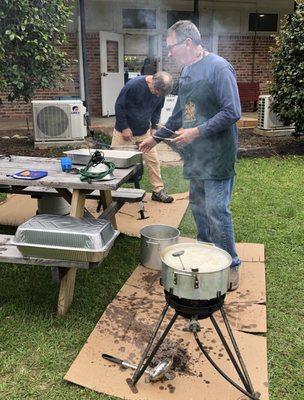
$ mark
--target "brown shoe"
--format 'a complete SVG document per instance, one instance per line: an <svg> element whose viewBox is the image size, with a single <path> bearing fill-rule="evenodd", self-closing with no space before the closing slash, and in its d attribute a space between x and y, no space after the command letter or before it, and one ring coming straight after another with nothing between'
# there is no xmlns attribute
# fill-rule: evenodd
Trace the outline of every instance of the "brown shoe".
<svg viewBox="0 0 304 400"><path fill-rule="evenodd" d="M174 199L173 197L166 194L164 190L165 189L163 189L158 192L152 192L152 197L150 198L154 201L156 201L166 203L171 203L175 200Z"/></svg>

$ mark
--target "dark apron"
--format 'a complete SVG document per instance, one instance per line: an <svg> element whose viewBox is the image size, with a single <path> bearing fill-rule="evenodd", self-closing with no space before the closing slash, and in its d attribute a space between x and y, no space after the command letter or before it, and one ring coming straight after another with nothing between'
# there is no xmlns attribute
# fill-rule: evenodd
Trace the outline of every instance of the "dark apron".
<svg viewBox="0 0 304 400"><path fill-rule="evenodd" d="M184 146L182 151L184 160L184 177L187 179L213 179L218 180L232 178L235 174L235 166L237 147L237 130L234 123L232 126L220 132L208 135L202 134L192 142ZM202 124L211 118L220 111L219 106L216 101L216 97L211 88L206 81L201 80L181 85L179 92L180 104L183 115L183 128L191 128Z"/></svg>

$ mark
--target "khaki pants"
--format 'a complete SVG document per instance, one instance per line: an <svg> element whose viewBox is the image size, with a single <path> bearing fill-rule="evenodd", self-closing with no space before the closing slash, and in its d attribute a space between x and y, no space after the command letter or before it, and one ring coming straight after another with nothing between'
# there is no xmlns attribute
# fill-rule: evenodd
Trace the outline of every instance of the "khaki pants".
<svg viewBox="0 0 304 400"><path fill-rule="evenodd" d="M148 169L148 173L151 184L154 192L158 192L164 188L163 181L161 177L160 166L156 149L154 146L147 154L143 154L143 159ZM114 129L113 134L111 147L120 146L137 145L150 136L150 129L144 135L138 136L133 137L132 141L127 141L123 139L122 134Z"/></svg>

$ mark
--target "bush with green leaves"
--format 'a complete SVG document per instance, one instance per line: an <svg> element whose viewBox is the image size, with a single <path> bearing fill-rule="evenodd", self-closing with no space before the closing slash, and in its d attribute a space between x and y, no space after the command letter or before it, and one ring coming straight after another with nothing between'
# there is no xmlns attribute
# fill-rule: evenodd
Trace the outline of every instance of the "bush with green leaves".
<svg viewBox="0 0 304 400"><path fill-rule="evenodd" d="M29 101L33 96L37 88L46 89L55 87L67 79L66 71L70 64L66 53L61 46L66 43L66 27L70 19L74 2L70 0L0 0L0 92L6 91L8 100L13 101L19 99Z"/></svg>
<svg viewBox="0 0 304 400"><path fill-rule="evenodd" d="M304 133L304 1L298 1L297 10L292 14L285 17L282 23L281 30L276 40L277 47L272 49L273 81L270 89L270 93L273 98L272 109L279 117L282 122L287 125L295 124L296 133Z"/></svg>

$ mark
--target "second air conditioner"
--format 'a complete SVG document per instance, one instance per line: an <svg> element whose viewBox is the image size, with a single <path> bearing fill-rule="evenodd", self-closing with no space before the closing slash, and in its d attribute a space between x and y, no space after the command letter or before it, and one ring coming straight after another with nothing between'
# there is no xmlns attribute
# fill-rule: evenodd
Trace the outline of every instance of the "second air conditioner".
<svg viewBox="0 0 304 400"><path fill-rule="evenodd" d="M277 129L290 129L293 127L291 126L287 126L282 123L278 117L271 109L271 95L261 95L260 97L259 95L258 114L258 126L256 126L260 129L270 130Z"/></svg>

